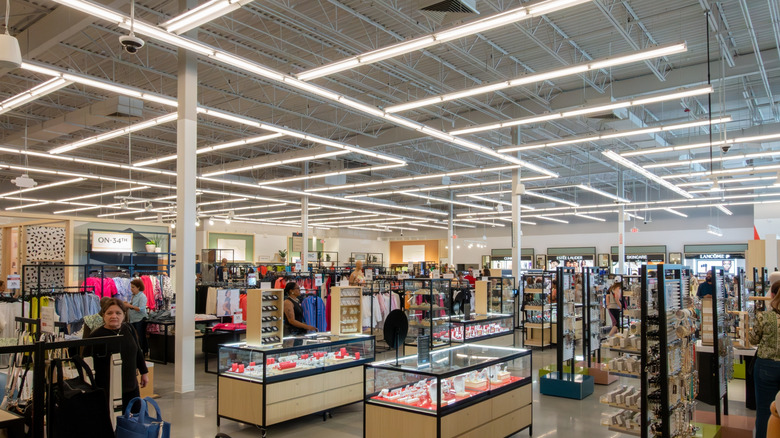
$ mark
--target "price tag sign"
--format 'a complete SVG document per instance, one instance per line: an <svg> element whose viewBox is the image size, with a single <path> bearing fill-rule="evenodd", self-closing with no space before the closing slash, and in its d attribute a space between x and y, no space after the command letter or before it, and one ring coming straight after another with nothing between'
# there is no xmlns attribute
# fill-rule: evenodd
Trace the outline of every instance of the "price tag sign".
<svg viewBox="0 0 780 438"><path fill-rule="evenodd" d="M323 283L323 280L321 275L316 275L315 278L315 287L321 287Z"/></svg>
<svg viewBox="0 0 780 438"><path fill-rule="evenodd" d="M349 285L349 280L347 279L343 279L339 281L339 286L344 287L348 287Z"/></svg>
<svg viewBox="0 0 780 438"><path fill-rule="evenodd" d="M242 311L238 311L234 313L233 318L233 323L235 324L239 324L243 322L243 313Z"/></svg>
<svg viewBox="0 0 780 438"><path fill-rule="evenodd" d="M47 306L45 307L41 307L40 312L41 319L40 326L42 332L47 333L54 333L55 326L54 323L55 308L51 306Z"/></svg>
<svg viewBox="0 0 780 438"><path fill-rule="evenodd" d="M417 348L418 358L417 362L418 368L426 368L430 366L431 357L430 352L430 336L426 335L421 335L417 337Z"/></svg>
<svg viewBox="0 0 780 438"><path fill-rule="evenodd" d="M260 287L260 289L272 289L272 285L271 282L261 282Z"/></svg>
<svg viewBox="0 0 780 438"><path fill-rule="evenodd" d="M296 262L295 265L295 271L297 272L301 272L302 268L302 263L300 262Z"/></svg>
<svg viewBox="0 0 780 438"><path fill-rule="evenodd" d="M373 279L374 273L372 269L369 269L365 270L365 280L368 281L372 281Z"/></svg>
<svg viewBox="0 0 780 438"><path fill-rule="evenodd" d="M257 277L256 273L251 273L247 274L247 284L250 286L256 286L257 282Z"/></svg>
<svg viewBox="0 0 780 438"><path fill-rule="evenodd" d="M20 289L21 287L20 275L16 274L12 274L7 276L7 280L6 284L7 289Z"/></svg>

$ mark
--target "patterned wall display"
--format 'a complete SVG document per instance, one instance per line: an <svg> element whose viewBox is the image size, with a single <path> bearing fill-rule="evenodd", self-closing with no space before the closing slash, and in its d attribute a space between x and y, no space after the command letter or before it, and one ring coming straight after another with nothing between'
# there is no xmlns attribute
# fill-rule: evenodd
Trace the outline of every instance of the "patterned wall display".
<svg viewBox="0 0 780 438"><path fill-rule="evenodd" d="M37 226L27 226L25 230L25 245L26 251L25 264L29 265L38 262L64 264L66 249L66 231L64 227ZM61 287L65 284L64 268L45 267L41 268L40 279L40 286L44 288ZM27 268L24 273L24 280L27 291L38 286L38 268Z"/></svg>

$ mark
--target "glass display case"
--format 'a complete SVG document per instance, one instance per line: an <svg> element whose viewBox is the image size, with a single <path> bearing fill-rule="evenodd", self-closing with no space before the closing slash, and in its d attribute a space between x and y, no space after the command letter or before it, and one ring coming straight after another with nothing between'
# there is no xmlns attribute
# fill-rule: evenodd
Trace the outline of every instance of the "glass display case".
<svg viewBox="0 0 780 438"><path fill-rule="evenodd" d="M320 333L297 337L285 337L280 344L269 346L250 346L245 343L225 344L219 348L219 375L261 382L271 383L347 367L360 365L374 360L374 337L363 335L333 335Z"/></svg>
<svg viewBox="0 0 780 438"><path fill-rule="evenodd" d="M444 412L457 409L461 403L474 399L483 398L531 383L531 350L465 344L431 352L430 365L418 366L418 356L408 356L400 359L397 366L395 359L368 364L365 368L366 393L365 398L366 403L383 405L423 412Z"/></svg>
<svg viewBox="0 0 780 438"><path fill-rule="evenodd" d="M455 343L463 343L476 342L513 334L513 314L488 313L483 315L479 314L471 315L470 319L466 320L464 315L460 315L452 317L452 326L449 336L449 341Z"/></svg>
<svg viewBox="0 0 780 438"><path fill-rule="evenodd" d="M488 280L490 283L490 295L488 301L488 312L493 313L511 314L514 308L516 293L514 277L489 277Z"/></svg>
<svg viewBox="0 0 780 438"><path fill-rule="evenodd" d="M429 336L431 349L450 345L448 334L452 327L451 321L452 303L453 299L452 294L451 283L450 279L405 279L403 285L405 292L405 303L404 308L408 320L409 328L404 345L417 348L418 336Z"/></svg>
<svg viewBox="0 0 780 438"><path fill-rule="evenodd" d="M525 330L524 345L544 348L554 343L552 324L554 318L552 302L552 289L554 284L553 277L550 273L545 272L536 274L526 274L522 276L523 292L521 306L523 314L523 323Z"/></svg>

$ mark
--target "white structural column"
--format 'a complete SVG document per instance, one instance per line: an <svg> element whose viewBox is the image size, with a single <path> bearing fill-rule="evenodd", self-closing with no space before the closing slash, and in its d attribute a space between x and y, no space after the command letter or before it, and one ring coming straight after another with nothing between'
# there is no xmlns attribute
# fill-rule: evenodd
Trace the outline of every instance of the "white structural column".
<svg viewBox="0 0 780 438"><path fill-rule="evenodd" d="M449 265L456 269L456 266L454 260L454 226L453 222L454 216L454 205L450 203L448 226L448 261ZM454 195L451 190L450 195L451 201Z"/></svg>
<svg viewBox="0 0 780 438"><path fill-rule="evenodd" d="M625 204L621 203L619 204L618 225L618 273L622 275L626 274L625 267L625 224L626 220L625 211ZM623 190L623 171L618 171L618 191L617 195L621 197L624 195ZM609 256L609 261L608 266L611 266L611 250Z"/></svg>
<svg viewBox="0 0 780 438"><path fill-rule="evenodd" d="M519 168L512 171L512 198L511 202L512 216L512 275L518 283L520 280L522 247L521 242L522 238L521 217L521 197L523 190L518 190L521 186Z"/></svg>
<svg viewBox="0 0 780 438"><path fill-rule="evenodd" d="M521 179L520 169L515 169L512 173L512 198L511 202L512 216L512 275L519 284L520 279L522 247L521 242L522 233L521 222L521 195L524 194L524 186L521 185ZM511 139L513 145L521 145L520 130L517 126L511 129Z"/></svg>
<svg viewBox="0 0 780 438"><path fill-rule="evenodd" d="M176 278L175 290L176 296L175 335L175 377L174 390L178 393L194 392L195 386L194 362L195 352L195 298L196 206L196 185L197 163L196 157L197 139L197 60L196 55L183 49L178 49L178 91L177 152L177 213ZM182 12L197 5L194 0L180 0L180 8Z"/></svg>
<svg viewBox="0 0 780 438"><path fill-rule="evenodd" d="M302 210L301 215L302 232L303 246L301 254L301 266L303 271L308 271L308 247L310 243L309 228L308 222L309 220L309 196L302 196L301 201L301 206ZM309 163L305 162L302 169L304 176L308 174L309 167ZM304 180L302 189L305 191L308 185L306 180ZM316 246L313 245L313 250L316 251Z"/></svg>

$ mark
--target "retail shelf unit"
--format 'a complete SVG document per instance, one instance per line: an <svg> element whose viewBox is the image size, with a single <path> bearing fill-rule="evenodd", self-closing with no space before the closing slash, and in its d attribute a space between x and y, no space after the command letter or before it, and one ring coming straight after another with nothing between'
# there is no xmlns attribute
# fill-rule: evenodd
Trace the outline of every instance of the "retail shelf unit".
<svg viewBox="0 0 780 438"><path fill-rule="evenodd" d="M730 321L727 325L730 337L734 346L738 348L750 348L750 343L747 336L750 328L750 313L748 310L750 301L748 300L749 292L746 286L746 278L745 271L740 268L734 279L733 288L733 295L730 294L727 300L726 311Z"/></svg>
<svg viewBox="0 0 780 438"><path fill-rule="evenodd" d="M247 289L247 308L253 310L247 313L247 318L246 322L247 330L246 341L248 345L253 346L279 345L282 341L284 328L283 323L284 289Z"/></svg>
<svg viewBox="0 0 780 438"><path fill-rule="evenodd" d="M728 315L725 310L728 298L723 267L713 267L713 277L714 291L712 296L703 298L701 303L702 313L701 333L702 337L702 346L712 346L712 353L705 353L703 348L698 350L700 366L699 371L703 374L707 371L707 375L700 376L703 383L699 399L709 403L713 400L715 405L716 424L721 425L721 401L723 405L723 413L728 416L728 382L733 376L734 350L732 342L728 332Z"/></svg>
<svg viewBox="0 0 780 438"><path fill-rule="evenodd" d="M404 345L405 354L414 354L417 350L418 337L423 336L429 337L429 348L436 348L449 347L449 335L452 329L451 316L453 298L450 279L406 279L403 283L405 298L405 309L409 325L408 333Z"/></svg>
<svg viewBox="0 0 780 438"><path fill-rule="evenodd" d="M698 381L694 358L695 313L692 299L685 295L683 267L679 265L644 265L641 270L642 283L641 298L641 389L642 397L639 424L642 438L656 437L663 438L677 437L682 438L693 437L695 432L692 425Z"/></svg>
<svg viewBox="0 0 780 438"><path fill-rule="evenodd" d="M640 330L640 323L641 311L640 307L641 285L641 276L622 276L619 281L621 282L621 294L625 305L621 306L619 322L620 330L616 335L608 338L606 343L611 352L619 354L608 362L610 374L625 377L640 378L640 362L639 358L641 345Z"/></svg>
<svg viewBox="0 0 780 438"><path fill-rule="evenodd" d="M358 286L331 287L331 332L335 334L356 334L362 332L362 308L361 304L363 287Z"/></svg>
<svg viewBox="0 0 780 438"><path fill-rule="evenodd" d="M596 384L608 385L616 381L617 377L610 374L608 366L601 363L601 341L605 319L603 313L606 289L613 283L607 279L606 275L602 275L599 268L584 267L583 272L583 282L582 305L583 312L582 329L584 366L588 368L589 375L593 376Z"/></svg>
<svg viewBox="0 0 780 438"><path fill-rule="evenodd" d="M532 433L532 359L530 350L469 344L431 351L430 364L419 364L417 355L365 365L364 436L375 438L393 438L401 436L443 437L490 436L509 436L527 428Z"/></svg>
<svg viewBox="0 0 780 438"><path fill-rule="evenodd" d="M470 315L470 319L466 320L464 315L457 315L452 317L452 325L450 341L453 343L473 343L484 344L494 346L514 346L513 314L506 314L490 313L488 314L474 314Z"/></svg>
<svg viewBox="0 0 780 438"><path fill-rule="evenodd" d="M544 395L572 398L581 400L594 392L594 377L587 375L575 374L575 356L576 306L575 267L558 267L556 276L557 286L557 296L554 303L557 320L556 366L554 370L540 378L540 393Z"/></svg>
<svg viewBox="0 0 780 438"><path fill-rule="evenodd" d="M551 321L552 311L551 295L553 278L552 274L548 272L541 272L537 274L525 274L522 278L523 287L522 304L524 335L524 346L528 346L544 348L551 345L553 341L552 325Z"/></svg>
<svg viewBox="0 0 780 438"><path fill-rule="evenodd" d="M345 335L313 334L300 337L285 337L282 343L270 346L250 346L245 343L227 344L220 346L218 357L219 361L217 426L223 418L254 425L262 428L262 436L266 436L265 428L271 425L360 401L362 397L363 377L360 366L374 360L374 337L363 335Z"/></svg>
<svg viewBox="0 0 780 438"><path fill-rule="evenodd" d="M486 287L485 294L485 309L481 308L481 294L479 290L477 292L477 313L485 313L512 314L515 304L516 291L515 286L515 277L488 277L487 282L478 282L478 285Z"/></svg>

